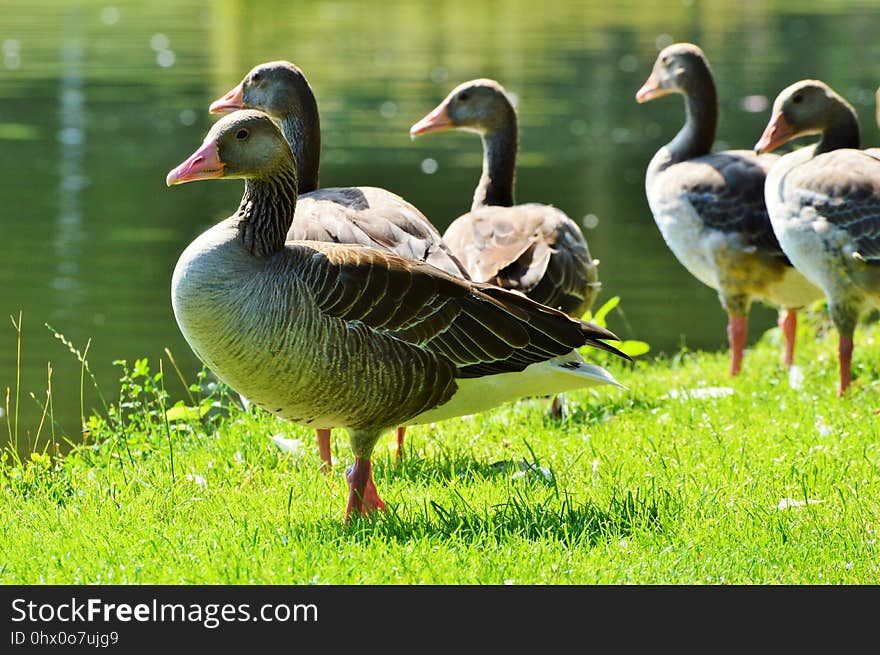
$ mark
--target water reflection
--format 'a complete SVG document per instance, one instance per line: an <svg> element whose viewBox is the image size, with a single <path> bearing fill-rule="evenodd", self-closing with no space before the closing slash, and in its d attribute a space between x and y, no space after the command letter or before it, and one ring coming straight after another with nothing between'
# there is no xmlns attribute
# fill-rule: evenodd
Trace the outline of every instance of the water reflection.
<svg viewBox="0 0 880 655"><path fill-rule="evenodd" d="M52 360L57 413L64 433L76 435L79 421L79 362L43 326L48 321L80 348L92 339L90 362L106 395L114 396L117 374L111 361L147 356L156 362L167 345L189 375L199 367L174 324L169 298L170 275L180 251L194 236L237 206L241 184L187 185L170 194L164 187L164 174L199 143L213 120L206 107L257 62L285 57L302 66L313 86L322 112L322 185L374 184L396 191L421 208L442 229L469 206L482 157L469 134L450 134L441 139L410 142L408 128L462 81L482 76L495 77L518 98L521 136L516 199L554 204L583 223L592 254L601 260L602 300L620 294L622 313L611 316L612 327L623 336L645 339L658 351L672 352L683 342L694 348L724 348L724 317L713 292L689 276L663 245L644 198L643 175L651 155L681 127L681 105L674 99L639 108L633 98L661 48L674 40L698 41L710 58L719 88L721 111L717 148L752 146L767 120L767 100L792 81L807 76L825 79L855 104L862 117L865 144L878 144L873 95L880 77L880 11L876 2L797 0L755 3L726 0L666 2L573 0L552 3L439 0L429 3L342 0L309 2L224 0L100 1L6 0L0 32L0 155L4 164L0 184L4 207L0 274L0 392L15 385L15 334L3 316L24 313L22 392L44 397L46 362ZM774 323L774 313L756 306L750 322L752 340ZM24 402L21 424L36 426L40 410ZM95 394L86 389L85 406L98 405Z"/></svg>
<svg viewBox="0 0 880 655"><path fill-rule="evenodd" d="M58 213L50 238L53 245L53 264L56 271L51 285L56 292L51 300L53 304L52 321L66 320L74 315L83 298L79 261L85 236L81 206L81 194L88 182L84 167L84 158L86 145L84 77L84 48L81 17L78 11L68 10L65 17L64 42L61 49L61 68L59 80L59 116L60 128L57 134L59 149L58 164L59 168Z"/></svg>

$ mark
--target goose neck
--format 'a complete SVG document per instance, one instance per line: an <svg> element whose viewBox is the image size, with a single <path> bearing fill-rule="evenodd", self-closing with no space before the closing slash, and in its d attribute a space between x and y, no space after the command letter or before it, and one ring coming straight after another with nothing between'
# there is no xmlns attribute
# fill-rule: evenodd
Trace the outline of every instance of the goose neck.
<svg viewBox="0 0 880 655"><path fill-rule="evenodd" d="M672 164L708 154L711 150L715 138L718 114L717 90L711 76L706 70L706 74L695 79L684 95L685 102L686 120L684 125L667 147L672 155Z"/></svg>
<svg viewBox="0 0 880 655"><path fill-rule="evenodd" d="M320 151L321 147L320 126L316 106L309 110L299 111L287 114L281 119L281 126L284 136L292 150L297 164L298 182L297 193L302 194L317 190L319 182Z"/></svg>
<svg viewBox="0 0 880 655"><path fill-rule="evenodd" d="M814 153L816 155L842 148L860 149L860 135L858 121L854 111L848 107L841 104L835 114L830 126L823 131L822 137L817 146Z"/></svg>
<svg viewBox="0 0 880 655"><path fill-rule="evenodd" d="M259 257L268 257L284 248L287 233L292 223L297 198L297 177L293 168L282 171L278 171L269 176L245 180L245 190L237 213L239 236L245 248L253 255Z"/></svg>
<svg viewBox="0 0 880 655"><path fill-rule="evenodd" d="M515 168L518 143L518 137L516 119L512 109L510 119L501 127L482 134L483 150L483 165L482 174L474 195L472 210L486 205L503 206L513 206L514 200Z"/></svg>

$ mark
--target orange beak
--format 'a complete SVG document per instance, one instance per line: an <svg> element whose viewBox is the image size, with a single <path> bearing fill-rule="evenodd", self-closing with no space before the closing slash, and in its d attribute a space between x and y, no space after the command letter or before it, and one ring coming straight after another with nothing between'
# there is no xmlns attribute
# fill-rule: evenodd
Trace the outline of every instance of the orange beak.
<svg viewBox="0 0 880 655"><path fill-rule="evenodd" d="M243 87L241 83L229 91L226 95L212 103L209 108L209 113L213 114L222 113L226 113L240 109L246 108L243 99Z"/></svg>
<svg viewBox="0 0 880 655"><path fill-rule="evenodd" d="M785 143L796 136L793 128L787 120L782 112L778 112L771 120L768 124L760 138L754 147L755 152L760 154L771 151Z"/></svg>
<svg viewBox="0 0 880 655"><path fill-rule="evenodd" d="M667 95L669 92L661 87L659 78L655 71L649 77L638 91L635 98L638 103L642 103L664 95Z"/></svg>
<svg viewBox="0 0 880 655"><path fill-rule="evenodd" d="M216 141L211 141L205 143L187 159L169 172L166 178L166 186L171 186L187 182L220 177L224 176L224 164L219 159Z"/></svg>
<svg viewBox="0 0 880 655"><path fill-rule="evenodd" d="M438 106L422 119L412 126L410 130L410 135L412 139L420 135L452 129L454 125L448 115L446 102Z"/></svg>

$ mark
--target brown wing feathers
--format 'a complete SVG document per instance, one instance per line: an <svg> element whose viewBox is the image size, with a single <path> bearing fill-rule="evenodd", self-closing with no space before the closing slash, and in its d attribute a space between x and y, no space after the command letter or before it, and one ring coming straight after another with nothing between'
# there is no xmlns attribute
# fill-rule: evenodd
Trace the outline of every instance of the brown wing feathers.
<svg viewBox="0 0 880 655"><path fill-rule="evenodd" d="M358 246L308 242L288 246L305 249L297 273L311 291L322 313L348 321L359 321L371 328L448 358L459 370L459 376L469 377L524 369L528 365L570 352L586 343L628 359L626 355L598 339L617 339L614 334L597 326L570 318L562 313L534 302L520 294L489 285L463 281L431 266L372 249Z"/></svg>

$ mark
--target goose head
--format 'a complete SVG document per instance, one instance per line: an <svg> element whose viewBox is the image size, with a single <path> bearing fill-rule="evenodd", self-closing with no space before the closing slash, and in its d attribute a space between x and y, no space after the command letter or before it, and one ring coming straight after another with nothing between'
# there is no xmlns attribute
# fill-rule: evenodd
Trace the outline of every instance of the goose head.
<svg viewBox="0 0 880 655"><path fill-rule="evenodd" d="M279 169L295 169L295 162L289 146L278 128L266 113L254 110L241 110L225 116L212 126L201 146L187 159L169 172L166 178L166 185L171 186L193 181L216 178L240 178L255 179L272 177Z"/></svg>
<svg viewBox="0 0 880 655"><path fill-rule="evenodd" d="M651 73L646 81L636 94L636 101L641 103L674 93L687 95L693 86L708 75L711 75L708 63L702 50L696 45L689 43L675 43L664 48L658 55Z"/></svg>
<svg viewBox="0 0 880 655"><path fill-rule="evenodd" d="M798 137L825 133L831 129L843 125L851 126L854 122L857 131L855 111L849 103L822 81L808 79L799 81L783 89L774 101L771 118L762 135L754 148L757 153L769 152L790 140Z"/></svg>
<svg viewBox="0 0 880 655"><path fill-rule="evenodd" d="M499 130L510 124L515 118L513 106L504 89L498 82L490 79L476 79L461 84L450 92L446 98L431 112L411 127L410 134L412 138L425 134L453 129L475 132L482 135Z"/></svg>
<svg viewBox="0 0 880 655"><path fill-rule="evenodd" d="M314 96L302 70L288 61L275 61L259 64L247 73L241 82L226 94L212 103L209 109L209 113L225 113L247 108L260 110L278 119L290 114L299 114L310 109L314 102Z"/></svg>

